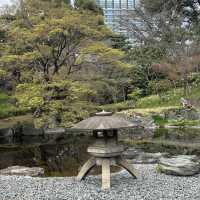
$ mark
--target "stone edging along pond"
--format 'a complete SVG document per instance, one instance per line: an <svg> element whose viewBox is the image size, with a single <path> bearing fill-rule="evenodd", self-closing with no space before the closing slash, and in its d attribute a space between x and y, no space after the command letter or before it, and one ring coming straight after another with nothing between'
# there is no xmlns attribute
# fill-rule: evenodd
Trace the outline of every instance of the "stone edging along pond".
<svg viewBox="0 0 200 200"><path fill-rule="evenodd" d="M169 125L165 125L164 128L169 129L178 129L182 128L189 129L200 129L200 126L175 126Z"/></svg>

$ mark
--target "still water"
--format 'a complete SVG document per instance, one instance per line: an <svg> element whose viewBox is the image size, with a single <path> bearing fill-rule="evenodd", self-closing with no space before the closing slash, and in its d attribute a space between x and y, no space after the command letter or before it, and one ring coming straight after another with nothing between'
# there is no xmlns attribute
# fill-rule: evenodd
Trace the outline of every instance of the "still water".
<svg viewBox="0 0 200 200"><path fill-rule="evenodd" d="M0 169L7 168L7 167L16 165L32 167L37 166L44 167L46 176L76 176L80 168L83 164L89 157L86 151L88 146L95 141L90 134L80 134L76 135L69 132L63 134L55 135L33 135L26 134L19 137L9 137L11 136L2 137L2 130L0 130ZM121 134L121 140L128 140L133 146L135 145L130 142L135 141L141 141L146 140L140 146L136 145L137 148L142 148L146 151L150 151L154 146L153 151L159 152L164 151L169 151L168 147L164 145L166 140L166 143L170 141L173 142L177 142L178 145L183 144L200 144L200 136L199 129L158 129L156 130L130 130L125 133ZM28 131L39 131L32 128ZM97 171L93 171L93 173L99 173L98 169ZM159 141L163 141L160 145ZM156 142L155 144L150 142ZM146 141L147 141L151 141L148 143ZM119 169L114 169L115 171Z"/></svg>
<svg viewBox="0 0 200 200"><path fill-rule="evenodd" d="M6 143L6 139L0 139L0 169L16 165L32 167L37 166L44 167L46 176L71 176L76 175L81 165L88 159L88 155L86 152L87 146L91 143L93 139L89 136L83 136L63 135L63 136L52 140L52 139L40 136L24 136L19 139L15 138L13 142L7 141Z"/></svg>

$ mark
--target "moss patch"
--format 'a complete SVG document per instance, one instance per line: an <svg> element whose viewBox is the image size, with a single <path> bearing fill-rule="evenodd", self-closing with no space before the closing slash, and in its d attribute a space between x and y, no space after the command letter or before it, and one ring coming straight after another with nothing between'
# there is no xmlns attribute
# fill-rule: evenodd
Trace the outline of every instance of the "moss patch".
<svg viewBox="0 0 200 200"><path fill-rule="evenodd" d="M142 108L130 109L123 112L125 114L126 114L130 115L135 113L136 114L142 115L143 116L156 115L161 114L170 109L174 108L174 109L179 107L177 106L168 106L170 107L165 107L149 108Z"/></svg>

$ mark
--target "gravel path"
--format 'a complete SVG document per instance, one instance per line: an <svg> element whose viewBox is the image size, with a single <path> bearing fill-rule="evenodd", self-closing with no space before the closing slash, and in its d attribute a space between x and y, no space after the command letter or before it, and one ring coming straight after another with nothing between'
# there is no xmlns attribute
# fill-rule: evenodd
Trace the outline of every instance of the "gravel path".
<svg viewBox="0 0 200 200"><path fill-rule="evenodd" d="M172 200L176 199L183 200L200 200L200 175L189 177L178 177L165 175L156 173L155 169L155 165L135 165L140 175L140 179L133 179L127 172L123 171L112 176L112 189L109 191L101 191L100 187L101 185L99 176L91 176L80 183L76 182L74 178L34 178L28 177L6 176L0 176L0 200L99 200L103 199L108 200Z"/></svg>

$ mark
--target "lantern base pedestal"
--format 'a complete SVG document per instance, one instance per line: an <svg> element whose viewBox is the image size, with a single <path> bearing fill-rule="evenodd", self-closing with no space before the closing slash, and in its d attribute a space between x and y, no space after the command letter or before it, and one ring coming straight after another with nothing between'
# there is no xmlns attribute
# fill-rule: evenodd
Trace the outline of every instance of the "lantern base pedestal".
<svg viewBox="0 0 200 200"><path fill-rule="evenodd" d="M92 168L96 166L101 166L102 168L102 189L109 189L111 185L111 180L110 182L111 175L111 171L110 169L112 165L117 166L115 165L122 167L128 171L134 178L137 178L137 174L135 170L132 165L131 165L124 159L120 156L116 156L118 157L92 157L84 164L79 173L77 177L77 180L80 181L84 179Z"/></svg>

